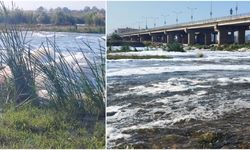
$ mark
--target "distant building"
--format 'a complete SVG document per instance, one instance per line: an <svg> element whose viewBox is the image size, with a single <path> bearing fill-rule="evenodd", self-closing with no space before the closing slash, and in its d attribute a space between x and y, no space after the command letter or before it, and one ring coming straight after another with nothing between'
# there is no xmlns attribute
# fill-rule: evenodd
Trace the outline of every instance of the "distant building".
<svg viewBox="0 0 250 150"><path fill-rule="evenodd" d="M120 34L118 33L124 33L129 32L138 31L138 29L130 28L126 27L128 28L118 28L116 31L116 33Z"/></svg>

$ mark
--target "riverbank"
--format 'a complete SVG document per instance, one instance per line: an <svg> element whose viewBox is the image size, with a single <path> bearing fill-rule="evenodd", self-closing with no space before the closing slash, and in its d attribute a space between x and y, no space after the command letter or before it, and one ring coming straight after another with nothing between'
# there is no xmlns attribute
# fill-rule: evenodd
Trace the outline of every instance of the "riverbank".
<svg viewBox="0 0 250 150"><path fill-rule="evenodd" d="M41 24L37 25L18 25L18 27L23 28L25 30L38 31L56 32L68 32L85 33L93 33L104 34L105 32L105 26L84 26L66 25L46 25ZM4 28L4 24L0 25L0 30Z"/></svg>
<svg viewBox="0 0 250 150"><path fill-rule="evenodd" d="M105 123L104 118L97 120L90 116L81 114L77 114L73 112L69 112L64 110L57 110L51 107L42 106L38 107L30 105L27 105L21 108L8 107L8 109L1 110L0 131L0 147L4 149L14 148L19 149L35 149L39 148L44 149L97 149L103 149L105 146Z"/></svg>

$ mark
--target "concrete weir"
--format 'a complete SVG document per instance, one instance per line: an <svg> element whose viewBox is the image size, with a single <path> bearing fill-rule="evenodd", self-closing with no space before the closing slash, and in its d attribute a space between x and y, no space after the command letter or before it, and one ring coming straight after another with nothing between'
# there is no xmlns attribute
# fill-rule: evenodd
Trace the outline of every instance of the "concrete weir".
<svg viewBox="0 0 250 150"><path fill-rule="evenodd" d="M175 25L171 25L154 28L141 30L130 32L119 34L126 41L134 41L141 42L148 41L162 43L170 43L175 41L181 43L190 45L199 44L204 45L217 44L219 45L236 43L243 44L245 43L245 34L246 30L249 30L250 22L250 12L245 14L241 14L233 16L230 16L212 19L193 22L184 23ZM235 31L237 34L237 40L235 40Z"/></svg>

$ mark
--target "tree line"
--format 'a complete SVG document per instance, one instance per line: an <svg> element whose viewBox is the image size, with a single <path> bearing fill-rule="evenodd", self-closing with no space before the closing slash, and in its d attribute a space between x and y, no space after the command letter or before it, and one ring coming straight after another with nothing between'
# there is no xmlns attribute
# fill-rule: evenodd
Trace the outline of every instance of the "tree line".
<svg viewBox="0 0 250 150"><path fill-rule="evenodd" d="M43 24L64 25L69 25L84 24L94 26L105 26L105 10L103 9L99 9L95 6L91 8L87 6L84 9L80 10L70 10L69 8L65 7L62 8L60 7L53 9L52 8L48 10L41 6L35 10L25 10L18 8L13 8L10 10L1 9L0 14L0 23L22 24ZM8 17L6 17L6 12L8 13Z"/></svg>

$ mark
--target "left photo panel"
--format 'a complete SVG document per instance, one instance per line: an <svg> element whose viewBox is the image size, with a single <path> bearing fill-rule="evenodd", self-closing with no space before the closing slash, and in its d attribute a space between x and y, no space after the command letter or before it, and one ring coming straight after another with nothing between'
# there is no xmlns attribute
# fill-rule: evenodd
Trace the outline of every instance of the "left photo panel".
<svg viewBox="0 0 250 150"><path fill-rule="evenodd" d="M0 149L12 149L16 148L21 149L90 149L105 149L105 130L106 82L106 75L105 25L106 1L38 1L0 1L0 119Z"/></svg>

